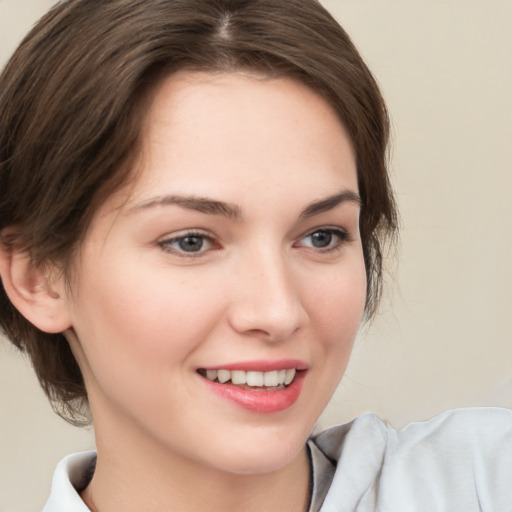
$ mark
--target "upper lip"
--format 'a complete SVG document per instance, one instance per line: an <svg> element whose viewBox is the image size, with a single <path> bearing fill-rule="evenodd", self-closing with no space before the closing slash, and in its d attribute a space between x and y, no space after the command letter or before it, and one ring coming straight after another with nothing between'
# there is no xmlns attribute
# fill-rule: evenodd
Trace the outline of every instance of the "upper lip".
<svg viewBox="0 0 512 512"><path fill-rule="evenodd" d="M293 359L283 359L279 360L258 360L238 362L229 363L212 366L206 366L201 369L208 370L220 370L220 369L232 371L235 370L267 372L277 370L289 369L304 370L308 368L309 364L303 360Z"/></svg>

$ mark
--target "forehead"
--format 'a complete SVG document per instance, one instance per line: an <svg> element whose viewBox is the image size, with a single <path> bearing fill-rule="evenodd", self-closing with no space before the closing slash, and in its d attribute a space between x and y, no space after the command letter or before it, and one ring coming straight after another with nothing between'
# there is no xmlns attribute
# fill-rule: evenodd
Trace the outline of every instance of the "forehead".
<svg viewBox="0 0 512 512"><path fill-rule="evenodd" d="M302 192L318 191L318 196L325 196L343 187L357 191L357 180L353 147L344 127L334 110L320 95L297 81L287 78L272 79L248 73L213 73L182 71L166 79L154 93L143 127L142 147L138 164L138 177L126 203L127 208L157 193L178 193L220 197L234 202L249 190L253 194L280 189L288 193L295 189Z"/></svg>

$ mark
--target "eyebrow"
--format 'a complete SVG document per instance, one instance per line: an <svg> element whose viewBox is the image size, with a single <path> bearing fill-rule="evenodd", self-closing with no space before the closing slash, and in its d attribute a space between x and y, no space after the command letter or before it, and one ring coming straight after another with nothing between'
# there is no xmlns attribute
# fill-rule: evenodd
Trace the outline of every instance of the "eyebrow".
<svg viewBox="0 0 512 512"><path fill-rule="evenodd" d="M317 201L315 201L308 205L303 211L300 216L301 219L305 219L327 211L331 210L344 203L354 203L361 207L361 200L358 194L351 190L345 190L339 193Z"/></svg>
<svg viewBox="0 0 512 512"><path fill-rule="evenodd" d="M242 217L240 208L236 205L203 197L174 195L165 195L167 196L158 197L151 199L130 209L131 212L142 210L157 206L164 206L175 205L192 210L207 214L220 215L235 220L240 220Z"/></svg>
<svg viewBox="0 0 512 512"><path fill-rule="evenodd" d="M242 219L242 213L240 207L234 204L203 197L174 195L167 195L150 199L130 209L129 212L135 212L148 209L153 207L175 205L188 209L211 215L220 215L238 221ZM302 211L299 217L301 219L305 219L327 211L331 210L344 203L354 203L361 206L361 200L359 196L356 192L349 190L345 190L339 193L311 203Z"/></svg>

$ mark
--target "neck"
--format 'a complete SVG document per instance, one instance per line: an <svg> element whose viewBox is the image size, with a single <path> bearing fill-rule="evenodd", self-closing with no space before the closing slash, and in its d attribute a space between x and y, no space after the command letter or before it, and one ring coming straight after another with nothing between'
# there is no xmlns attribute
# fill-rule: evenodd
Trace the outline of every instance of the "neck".
<svg viewBox="0 0 512 512"><path fill-rule="evenodd" d="M283 512L302 512L307 509L309 498L309 462L305 446L284 468L269 473L251 474L237 474L224 471L167 451L153 442L127 435L126 429L101 428L105 425L96 425L96 436L98 455L96 469L91 483L82 494L82 499L93 512L127 512L144 510L148 512L168 512L172 510L183 512L196 512L207 510L214 512L233 512L243 510L247 512L261 512L271 510Z"/></svg>

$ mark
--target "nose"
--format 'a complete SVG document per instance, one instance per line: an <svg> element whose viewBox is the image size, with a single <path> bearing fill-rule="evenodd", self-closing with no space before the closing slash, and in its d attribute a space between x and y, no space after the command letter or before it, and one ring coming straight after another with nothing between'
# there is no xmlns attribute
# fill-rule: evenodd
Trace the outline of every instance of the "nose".
<svg viewBox="0 0 512 512"><path fill-rule="evenodd" d="M287 339L304 325L307 319L307 314L302 302L300 293L290 265L282 255L258 253L253 255L239 264L233 277L235 283L229 315L229 320L232 327L238 332L246 335L259 336L270 342L279 342Z"/></svg>

